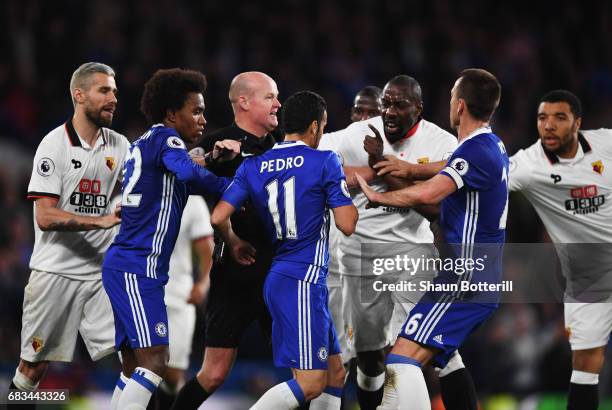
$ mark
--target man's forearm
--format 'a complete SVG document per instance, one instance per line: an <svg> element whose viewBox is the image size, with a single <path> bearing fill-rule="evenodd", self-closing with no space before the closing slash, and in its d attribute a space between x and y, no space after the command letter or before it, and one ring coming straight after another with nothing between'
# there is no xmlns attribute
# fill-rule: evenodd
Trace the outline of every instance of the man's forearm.
<svg viewBox="0 0 612 410"><path fill-rule="evenodd" d="M440 172L446 167L447 161L439 161L437 162L420 164L414 168L413 180L426 180L432 178Z"/></svg>
<svg viewBox="0 0 612 410"><path fill-rule="evenodd" d="M359 174L362 178L368 182L370 182L377 177L376 173L373 169L368 166L343 166L343 171L345 175L348 187L350 188L357 187L358 183L356 178L356 174Z"/></svg>
<svg viewBox="0 0 612 410"><path fill-rule="evenodd" d="M45 208L37 209L37 213L36 220L42 231L53 231L76 232L109 228L104 223L104 217L96 217L76 215L58 208L49 207Z"/></svg>
<svg viewBox="0 0 612 410"><path fill-rule="evenodd" d="M389 174L385 174L382 178L387 185L389 191L393 191L405 188L413 185L413 182L402 178L395 177Z"/></svg>

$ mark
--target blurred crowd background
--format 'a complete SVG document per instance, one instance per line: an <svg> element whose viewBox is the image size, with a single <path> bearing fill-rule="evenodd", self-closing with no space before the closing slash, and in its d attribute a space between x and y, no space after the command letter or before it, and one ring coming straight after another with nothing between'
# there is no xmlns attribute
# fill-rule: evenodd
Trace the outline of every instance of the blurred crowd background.
<svg viewBox="0 0 612 410"><path fill-rule="evenodd" d="M584 3L566 0L536 2L522 4L484 0L448 1L354 0L350 2L287 0L281 2L199 1L85 1L2 0L0 18L0 214L0 383L7 384L18 361L23 289L29 274L28 263L33 241L32 206L25 198L35 150L43 135L70 117L72 109L68 86L72 71L85 61L100 61L115 67L120 98L113 127L133 141L147 128L138 107L144 83L156 69L177 66L199 70L207 75L206 114L208 132L232 122L227 93L230 80L240 71L257 70L265 72L277 80L281 101L297 90L310 89L322 94L329 104L329 132L347 126L353 95L365 85L383 86L395 74L410 74L422 84L426 118L448 129L449 92L461 69L480 66L496 74L502 85L502 100L494 120L494 129L503 139L510 154L533 143L537 137L535 116L539 97L550 89L565 88L577 93L584 105L583 129L612 126L612 3L603 1ZM519 399L524 403L538 402L533 394L563 397L569 381L571 355L563 327L561 304L507 304L465 345L462 353L489 408L516 408ZM238 368L226 391L256 395L279 375L269 361L269 348L254 329L248 344L242 347ZM116 359L93 365L81 352L77 365L53 367L50 380L70 380L75 391L110 390L116 376ZM547 236L535 212L519 194L511 197L507 242L547 242ZM604 395L612 396L612 354L609 358L600 383ZM201 361L201 327L197 329L192 366L196 369Z"/></svg>

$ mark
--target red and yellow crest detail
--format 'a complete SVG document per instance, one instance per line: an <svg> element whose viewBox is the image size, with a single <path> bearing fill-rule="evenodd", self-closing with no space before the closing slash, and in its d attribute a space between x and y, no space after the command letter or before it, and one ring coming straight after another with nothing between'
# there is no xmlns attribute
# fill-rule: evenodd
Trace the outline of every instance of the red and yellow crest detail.
<svg viewBox="0 0 612 410"><path fill-rule="evenodd" d="M35 352L37 353L43 348L44 344L43 340L37 337L33 337L32 340L31 344Z"/></svg>
<svg viewBox="0 0 612 410"><path fill-rule="evenodd" d="M594 172L596 172L601 175L603 173L604 167L604 166L601 160L597 160L591 164Z"/></svg>
<svg viewBox="0 0 612 410"><path fill-rule="evenodd" d="M110 169L109 170L113 171L115 167L115 162L114 157L105 157L106 162L106 166Z"/></svg>

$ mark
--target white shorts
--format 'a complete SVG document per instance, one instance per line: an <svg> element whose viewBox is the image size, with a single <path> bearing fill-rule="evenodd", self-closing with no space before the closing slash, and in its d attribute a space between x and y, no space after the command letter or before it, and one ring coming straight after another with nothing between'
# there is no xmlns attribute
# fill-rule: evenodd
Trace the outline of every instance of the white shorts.
<svg viewBox="0 0 612 410"><path fill-rule="evenodd" d="M47 360L68 362L72 361L78 332L80 334L91 357L94 361L115 352L115 331L113 314L109 299L100 280L80 280L70 279L56 274L38 271L32 271L24 293L21 339L21 358L27 361L36 362Z"/></svg>
<svg viewBox="0 0 612 410"><path fill-rule="evenodd" d="M366 287L371 288L374 281L380 280L379 276L342 276L343 284L342 289L346 326L348 334L352 335L354 352L362 352L378 350L394 343L401 328L404 324L411 310L419 298L409 299L404 298L401 292L376 292L373 298L362 303L361 290ZM411 296L415 296L415 292L411 292Z"/></svg>
<svg viewBox="0 0 612 410"><path fill-rule="evenodd" d="M348 325L345 319L342 291L341 279L338 272L329 271L328 278L333 275L335 280L328 281L328 306L335 328L338 340L341 350L341 354L343 363L346 363L355 357L353 345L352 332L348 329Z"/></svg>
<svg viewBox="0 0 612 410"><path fill-rule="evenodd" d="M579 350L590 349L607 345L612 329L612 302L606 303L564 303L564 309L565 325L569 335L569 340L572 350Z"/></svg>
<svg viewBox="0 0 612 410"><path fill-rule="evenodd" d="M169 356L168 367L178 369L185 370L189 367L189 363L195 326L196 316L196 309L194 305L185 303L181 305L168 305L167 309L169 329Z"/></svg>

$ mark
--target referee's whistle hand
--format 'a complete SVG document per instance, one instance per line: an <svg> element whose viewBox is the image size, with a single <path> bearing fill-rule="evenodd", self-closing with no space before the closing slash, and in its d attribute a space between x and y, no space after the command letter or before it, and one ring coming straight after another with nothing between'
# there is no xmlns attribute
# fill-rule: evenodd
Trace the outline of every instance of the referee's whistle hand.
<svg viewBox="0 0 612 410"><path fill-rule="evenodd" d="M255 261L255 255L256 251L254 247L249 243L243 240L239 239L231 247L231 253L234 258L239 264L244 265L252 265Z"/></svg>

